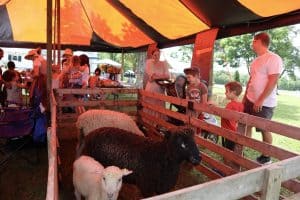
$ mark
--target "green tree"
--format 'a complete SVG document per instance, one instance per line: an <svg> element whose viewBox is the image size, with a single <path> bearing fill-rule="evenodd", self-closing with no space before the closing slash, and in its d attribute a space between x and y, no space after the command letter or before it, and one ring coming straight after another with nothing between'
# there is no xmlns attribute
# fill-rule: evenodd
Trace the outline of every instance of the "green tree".
<svg viewBox="0 0 300 200"><path fill-rule="evenodd" d="M223 70L219 71L216 71L213 77L214 79L214 83L219 84L225 84L230 81L231 81L230 75L225 71Z"/></svg>
<svg viewBox="0 0 300 200"><path fill-rule="evenodd" d="M180 46L177 52L172 52L170 56L174 58L180 58L178 59L182 62L188 63L191 62L192 56L192 54L194 46L193 44L189 44L191 45L186 45Z"/></svg>
<svg viewBox="0 0 300 200"><path fill-rule="evenodd" d="M234 76L234 80L238 82L242 82L240 80L240 75L238 70L236 70Z"/></svg>
<svg viewBox="0 0 300 200"><path fill-rule="evenodd" d="M216 42L215 47L215 59L219 64L224 66L229 65L232 67L239 67L241 63L245 62L249 73L249 67L251 62L255 57L255 55L251 48L252 40L254 33L252 33L223 39ZM275 29L267 30L271 37L271 43L270 50L278 54L283 59L284 65L284 69L283 73L287 73L291 78L295 80L296 78L294 71L295 71L295 68L300 66L300 56L299 49L293 46L293 42L292 38L299 34L294 26L288 26L286 27L277 28Z"/></svg>
<svg viewBox="0 0 300 200"><path fill-rule="evenodd" d="M215 46L215 55L214 55L216 62L220 65L224 66L224 67L228 65L231 67L235 68L239 67L242 62L245 61L247 66L248 66L255 56L255 55L251 49L251 41L253 37L253 34L246 34L244 35L227 38L220 40L216 41Z"/></svg>
<svg viewBox="0 0 300 200"><path fill-rule="evenodd" d="M255 57L255 53L251 50L251 45L254 33L231 37L219 40L215 42L214 60L220 65L224 66L228 66L236 68L244 64L247 66L248 74L250 64ZM297 37L300 32L299 27L297 30L296 26L287 26L274 29L267 30L271 37L271 43L270 50L278 54L283 59L284 65L284 70L282 74L286 73L291 79L296 80L295 69L296 67L300 68L300 54L299 50L293 44L293 38ZM178 58L184 62L190 62L192 57L193 45L186 45L179 47L178 51L171 54L171 57Z"/></svg>

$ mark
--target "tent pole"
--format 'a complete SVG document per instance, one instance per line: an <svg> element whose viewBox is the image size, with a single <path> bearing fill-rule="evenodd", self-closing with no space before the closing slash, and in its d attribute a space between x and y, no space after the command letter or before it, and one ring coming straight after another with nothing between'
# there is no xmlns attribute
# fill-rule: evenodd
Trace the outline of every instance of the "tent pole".
<svg viewBox="0 0 300 200"><path fill-rule="evenodd" d="M56 27L57 31L57 61L58 61L57 63L60 67L61 69L61 27L60 25L61 21L60 4L60 0L56 0L57 6L57 29Z"/></svg>
<svg viewBox="0 0 300 200"><path fill-rule="evenodd" d="M122 49L121 62L121 69L125 70L124 69L124 50ZM123 78L122 77L122 79L123 79Z"/></svg>
<svg viewBox="0 0 300 200"><path fill-rule="evenodd" d="M191 67L196 67L200 69L201 79L206 81L208 85L208 97L209 101L212 95L212 81L213 61L214 43L218 33L218 29L211 29L197 34L196 39L194 45L193 55L192 58Z"/></svg>
<svg viewBox="0 0 300 200"><path fill-rule="evenodd" d="M54 16L53 21L54 19L53 34L53 39L52 54L52 59L54 65L56 62L56 40L57 34L56 36L57 22L57 0L55 0L54 9Z"/></svg>
<svg viewBox="0 0 300 200"><path fill-rule="evenodd" d="M52 56L52 0L47 0L47 33L46 31L47 37L47 98L49 101L50 97L52 77ZM50 105L47 105L47 108L50 108Z"/></svg>

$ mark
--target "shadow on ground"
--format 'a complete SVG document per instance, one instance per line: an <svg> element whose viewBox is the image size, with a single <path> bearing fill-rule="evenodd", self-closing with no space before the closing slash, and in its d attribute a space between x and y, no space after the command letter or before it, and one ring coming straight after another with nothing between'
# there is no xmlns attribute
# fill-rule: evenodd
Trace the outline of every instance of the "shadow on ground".
<svg viewBox="0 0 300 200"><path fill-rule="evenodd" d="M0 166L0 200L38 200L45 199L46 195L48 170L48 158L46 146L40 147L36 147L30 142L13 156L2 166ZM72 167L75 157L75 150L77 141L76 136L76 130L72 129L59 129L58 133L59 137L59 145L58 152L61 163L58 167L59 181L59 196L61 200L70 200L75 199L73 194L72 173ZM207 181L207 178L197 171L189 164L183 164L181 170L176 186L174 190L202 183ZM140 199L140 194L138 189L134 185L125 184L124 183L120 193L119 200L131 200ZM24 141L22 140L15 142L11 145L7 145L5 140L0 139L0 146L3 146L0 150L0 161L14 148Z"/></svg>
<svg viewBox="0 0 300 200"><path fill-rule="evenodd" d="M45 199L46 195L47 180L48 168L48 163L47 150L46 145L37 147L27 138L23 138L7 143L7 140L0 139L0 160L3 161L7 155L20 145L21 145L25 142L27 142L25 146L12 156L6 162L0 166L0 199L5 200L17 200L15 199L24 200L36 200Z"/></svg>
<svg viewBox="0 0 300 200"><path fill-rule="evenodd" d="M68 134L64 131L61 132L59 141L60 147L58 151L60 156L61 164L59 168L60 174L60 200L76 199L73 193L72 174L72 165L74 161L75 157L75 152L77 140L73 133L77 131L73 129L72 130L68 129ZM184 163L181 168L181 171L176 185L174 191L186 187L191 186L202 183L209 180L202 174L193 168L192 165ZM140 194L138 189L133 185L127 184L123 184L118 200L133 200L140 199Z"/></svg>

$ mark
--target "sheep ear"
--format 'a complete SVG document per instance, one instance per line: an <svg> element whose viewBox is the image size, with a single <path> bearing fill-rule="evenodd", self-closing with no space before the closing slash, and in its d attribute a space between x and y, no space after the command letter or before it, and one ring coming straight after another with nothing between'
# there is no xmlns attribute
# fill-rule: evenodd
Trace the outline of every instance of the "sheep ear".
<svg viewBox="0 0 300 200"><path fill-rule="evenodd" d="M123 176L126 176L132 173L134 171L129 170L125 168L123 170L122 168Z"/></svg>

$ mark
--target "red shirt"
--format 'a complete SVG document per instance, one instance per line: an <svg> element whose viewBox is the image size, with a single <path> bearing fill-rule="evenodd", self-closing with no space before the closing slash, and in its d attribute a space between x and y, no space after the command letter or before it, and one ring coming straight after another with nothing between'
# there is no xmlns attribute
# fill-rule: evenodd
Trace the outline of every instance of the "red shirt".
<svg viewBox="0 0 300 200"><path fill-rule="evenodd" d="M223 118L221 118L221 127L227 129L234 131L237 131L237 123L236 121ZM225 109L233 110L239 112L243 112L244 108L243 104L240 102L234 101L229 102L226 106Z"/></svg>

